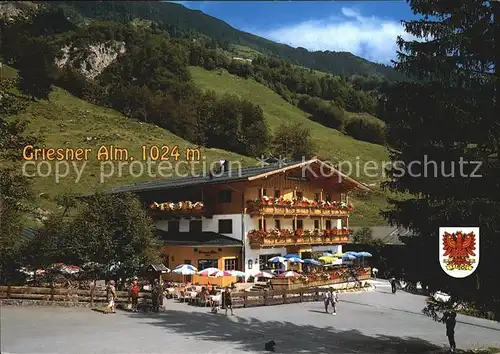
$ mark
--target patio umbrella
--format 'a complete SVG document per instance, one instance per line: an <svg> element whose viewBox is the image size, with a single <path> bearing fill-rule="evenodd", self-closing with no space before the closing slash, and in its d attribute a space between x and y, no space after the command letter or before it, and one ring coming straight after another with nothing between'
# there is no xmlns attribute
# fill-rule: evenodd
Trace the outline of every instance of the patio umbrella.
<svg viewBox="0 0 500 354"><path fill-rule="evenodd" d="M363 251L361 253L360 251L357 255L360 257L372 257L372 254L368 253L370 252Z"/></svg>
<svg viewBox="0 0 500 354"><path fill-rule="evenodd" d="M289 258L300 258L300 256L296 254L287 254L284 256L283 257L288 259Z"/></svg>
<svg viewBox="0 0 500 354"><path fill-rule="evenodd" d="M356 259L357 257L352 254L344 254L344 257L343 255L342 260L344 260L351 261Z"/></svg>
<svg viewBox="0 0 500 354"><path fill-rule="evenodd" d="M345 254L341 252L337 252L332 256L340 258L341 257Z"/></svg>
<svg viewBox="0 0 500 354"><path fill-rule="evenodd" d="M285 257L277 256L275 257L273 257L268 260L268 262L277 263L285 263L286 259Z"/></svg>
<svg viewBox="0 0 500 354"><path fill-rule="evenodd" d="M327 256L323 256L319 258L319 260L324 262L327 263L332 263L338 259L335 257Z"/></svg>
<svg viewBox="0 0 500 354"><path fill-rule="evenodd" d="M184 275L192 275L196 274L197 270L197 268L191 265L185 264L184 264L177 266L173 271L172 269L172 273Z"/></svg>
<svg viewBox="0 0 500 354"><path fill-rule="evenodd" d="M203 276L214 276L211 274L214 274L221 271L220 269L211 267L213 268L206 268L198 272L198 275Z"/></svg>
<svg viewBox="0 0 500 354"><path fill-rule="evenodd" d="M233 276L231 272L229 271L217 271L219 272L212 273L211 276L218 277Z"/></svg>
<svg viewBox="0 0 500 354"><path fill-rule="evenodd" d="M363 251L358 253L357 252L357 256L362 258L362 264L364 267L364 258L367 257L372 257L372 254L368 253L370 252Z"/></svg>
<svg viewBox="0 0 500 354"><path fill-rule="evenodd" d="M290 257L286 258L286 260L288 263L304 263L304 261L299 257Z"/></svg>
<svg viewBox="0 0 500 354"><path fill-rule="evenodd" d="M246 273L241 271L233 270L232 271L228 271L230 272L232 276L239 278L246 278Z"/></svg>
<svg viewBox="0 0 500 354"><path fill-rule="evenodd" d="M333 254L329 252L325 252L324 251L323 256L330 257L334 257L334 254Z"/></svg>
<svg viewBox="0 0 500 354"><path fill-rule="evenodd" d="M298 277L302 276L298 273L293 271L289 271L284 273L283 273L279 276L280 278L287 277Z"/></svg>
<svg viewBox="0 0 500 354"><path fill-rule="evenodd" d="M274 275L270 273L266 272L260 272L256 274L253 276L256 278L262 277L267 278L274 278Z"/></svg>
<svg viewBox="0 0 500 354"><path fill-rule="evenodd" d="M303 260L305 264L317 265L321 265L322 264L318 261L314 259L307 259Z"/></svg>
<svg viewBox="0 0 500 354"><path fill-rule="evenodd" d="M65 265L61 268L61 272L67 274L75 274L80 272L81 270L82 269L78 266L70 265Z"/></svg>

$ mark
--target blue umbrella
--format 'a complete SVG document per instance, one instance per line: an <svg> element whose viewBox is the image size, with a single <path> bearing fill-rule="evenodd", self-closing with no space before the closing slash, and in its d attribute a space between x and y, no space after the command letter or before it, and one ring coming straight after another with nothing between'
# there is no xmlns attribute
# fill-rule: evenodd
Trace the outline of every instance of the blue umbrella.
<svg viewBox="0 0 500 354"><path fill-rule="evenodd" d="M314 259L307 259L303 260L305 264L309 264L319 266L317 265L322 265L320 264L322 263Z"/></svg>
<svg viewBox="0 0 500 354"><path fill-rule="evenodd" d="M299 257L287 257L286 260L287 262L292 263L304 263L304 261Z"/></svg>
<svg viewBox="0 0 500 354"><path fill-rule="evenodd" d="M335 257L332 253L328 252L324 252L323 255L323 256L330 257Z"/></svg>
<svg viewBox="0 0 500 354"><path fill-rule="evenodd" d="M296 254L286 254L286 255L282 257L286 258L300 258L300 256Z"/></svg>
<svg viewBox="0 0 500 354"><path fill-rule="evenodd" d="M373 257L371 256L373 255L368 252L364 251L357 253L358 257L362 257L363 265L364 267L364 258L367 257Z"/></svg>
<svg viewBox="0 0 500 354"><path fill-rule="evenodd" d="M371 256L373 255L368 252L362 251L364 252L361 252L357 253L357 256L360 257L373 257Z"/></svg>
<svg viewBox="0 0 500 354"><path fill-rule="evenodd" d="M343 255L342 260L346 260L350 261L356 259L356 258L357 257L352 254L344 254L344 257Z"/></svg>
<svg viewBox="0 0 500 354"><path fill-rule="evenodd" d="M343 255L351 255L355 257L359 257L358 253L354 251L348 251Z"/></svg>
<svg viewBox="0 0 500 354"><path fill-rule="evenodd" d="M286 260L286 258L279 256L275 256L277 257L273 257L268 260L268 262L277 263L284 263Z"/></svg>

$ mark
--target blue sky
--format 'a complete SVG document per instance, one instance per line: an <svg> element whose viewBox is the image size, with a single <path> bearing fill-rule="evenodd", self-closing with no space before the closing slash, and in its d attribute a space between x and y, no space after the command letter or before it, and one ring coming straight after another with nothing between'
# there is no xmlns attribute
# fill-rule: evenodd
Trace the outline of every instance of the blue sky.
<svg viewBox="0 0 500 354"><path fill-rule="evenodd" d="M176 1L189 8L203 11L207 14L223 20L235 28L255 34L269 39L296 47L300 46L312 50L347 51L372 61L388 64L391 59L395 59L397 48L395 42L398 35L410 38L404 31L400 21L416 18L405 1L392 0L394 1L350 1L330 2L304 1L300 2L286 1L253 2L247 1Z"/></svg>

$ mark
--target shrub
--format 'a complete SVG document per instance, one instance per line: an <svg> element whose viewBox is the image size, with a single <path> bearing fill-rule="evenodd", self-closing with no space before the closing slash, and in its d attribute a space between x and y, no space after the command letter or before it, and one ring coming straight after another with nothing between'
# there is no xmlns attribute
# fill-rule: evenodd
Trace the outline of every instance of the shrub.
<svg viewBox="0 0 500 354"><path fill-rule="evenodd" d="M349 135L356 139L373 143L378 144L385 144L385 128L382 122L377 121L362 117L356 117L347 122L345 126L345 132Z"/></svg>

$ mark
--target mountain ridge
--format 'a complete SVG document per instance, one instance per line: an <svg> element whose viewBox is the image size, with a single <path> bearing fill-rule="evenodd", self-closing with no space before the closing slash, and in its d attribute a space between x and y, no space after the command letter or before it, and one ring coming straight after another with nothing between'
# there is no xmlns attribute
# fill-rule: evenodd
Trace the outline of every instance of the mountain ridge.
<svg viewBox="0 0 500 354"><path fill-rule="evenodd" d="M225 21L204 13L199 10L192 10L180 4L168 2L113 2L64 1L60 2L42 2L45 5L64 10L68 16L78 20L92 19L128 21L137 18L153 21L167 27L171 33L198 33L211 38L223 44L243 45L268 55L278 57L308 68L342 76L361 75L382 77L390 81L405 80L404 76L389 66L372 62L348 52L322 51L310 51L301 47L295 48L283 43L279 43L235 28Z"/></svg>

